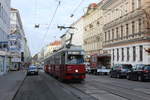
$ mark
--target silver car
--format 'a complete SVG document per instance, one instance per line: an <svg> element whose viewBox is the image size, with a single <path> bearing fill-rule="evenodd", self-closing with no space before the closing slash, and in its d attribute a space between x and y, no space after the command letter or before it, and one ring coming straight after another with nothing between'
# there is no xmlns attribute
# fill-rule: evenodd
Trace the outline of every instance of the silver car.
<svg viewBox="0 0 150 100"><path fill-rule="evenodd" d="M38 75L38 68L37 67L32 65L33 66L29 66L29 68L27 70L27 75Z"/></svg>

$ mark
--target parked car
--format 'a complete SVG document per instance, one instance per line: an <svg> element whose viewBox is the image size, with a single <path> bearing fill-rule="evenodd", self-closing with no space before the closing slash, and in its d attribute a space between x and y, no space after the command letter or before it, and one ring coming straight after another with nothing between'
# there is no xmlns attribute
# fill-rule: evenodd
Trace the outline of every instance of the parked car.
<svg viewBox="0 0 150 100"><path fill-rule="evenodd" d="M86 69L86 73L90 73L90 63L89 62L85 62L84 64Z"/></svg>
<svg viewBox="0 0 150 100"><path fill-rule="evenodd" d="M110 77L115 78L120 78L125 77L126 79L127 73L128 72L130 72L128 71L132 69L132 65L130 64L117 64L113 66L110 71Z"/></svg>
<svg viewBox="0 0 150 100"><path fill-rule="evenodd" d="M108 75L110 73L110 69L108 69L104 66L102 66L102 67L97 69L97 74L100 75Z"/></svg>
<svg viewBox="0 0 150 100"><path fill-rule="evenodd" d="M33 65L29 66L29 68L27 70L27 75L38 75L38 67Z"/></svg>
<svg viewBox="0 0 150 100"><path fill-rule="evenodd" d="M131 71L128 71L127 75L127 79L130 80L136 80L141 81L150 80L150 65L138 64L134 66Z"/></svg>

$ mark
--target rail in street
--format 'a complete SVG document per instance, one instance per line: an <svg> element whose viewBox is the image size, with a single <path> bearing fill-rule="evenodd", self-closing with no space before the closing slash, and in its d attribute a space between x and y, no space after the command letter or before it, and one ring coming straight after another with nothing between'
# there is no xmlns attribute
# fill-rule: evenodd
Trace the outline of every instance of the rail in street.
<svg viewBox="0 0 150 100"><path fill-rule="evenodd" d="M125 79L120 79L110 78L107 76L99 76L87 75L87 77L85 81L81 83L62 83L55 79L49 75L42 72L39 72L41 73L37 76L29 76L25 79L24 83L18 92L14 100L149 100L150 96L150 86L149 88L150 83L148 82L143 82L129 81Z"/></svg>

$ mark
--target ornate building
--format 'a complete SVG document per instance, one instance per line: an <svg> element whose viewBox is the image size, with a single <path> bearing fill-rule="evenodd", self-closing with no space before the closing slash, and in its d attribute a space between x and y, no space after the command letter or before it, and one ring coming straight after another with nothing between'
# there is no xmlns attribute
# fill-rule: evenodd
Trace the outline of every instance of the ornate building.
<svg viewBox="0 0 150 100"><path fill-rule="evenodd" d="M103 19L102 15L103 17L103 12L100 8L102 3L96 4L97 3L93 3L91 4L90 4L85 15L84 14L83 20L84 26L83 24L84 32L83 36L84 44L84 50L85 50L87 55L98 54L103 54L102 46L103 40Z"/></svg>
<svg viewBox="0 0 150 100"><path fill-rule="evenodd" d="M102 8L104 11L104 20L105 20L103 29L105 38L103 45L104 49L105 50L112 55L111 58L112 65L115 64L149 64L150 62L150 56L148 52L148 51L150 47L150 1L148 0L105 0L104 4L103 4Z"/></svg>

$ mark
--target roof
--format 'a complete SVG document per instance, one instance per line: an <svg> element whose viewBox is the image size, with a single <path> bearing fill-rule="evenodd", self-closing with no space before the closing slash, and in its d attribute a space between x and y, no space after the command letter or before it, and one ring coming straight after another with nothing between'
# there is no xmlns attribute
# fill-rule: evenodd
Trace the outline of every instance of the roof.
<svg viewBox="0 0 150 100"><path fill-rule="evenodd" d="M97 6L97 3L91 3L88 8L97 8L98 4Z"/></svg>
<svg viewBox="0 0 150 100"><path fill-rule="evenodd" d="M49 44L53 46L61 45L61 41L57 41L59 40L55 41L51 43Z"/></svg>
<svg viewBox="0 0 150 100"><path fill-rule="evenodd" d="M11 7L11 11L18 11L18 9L12 8Z"/></svg>

